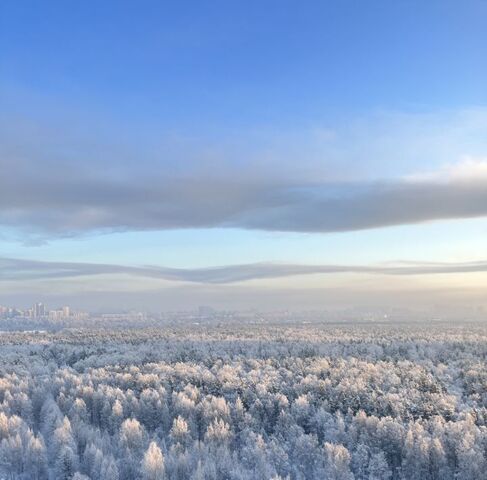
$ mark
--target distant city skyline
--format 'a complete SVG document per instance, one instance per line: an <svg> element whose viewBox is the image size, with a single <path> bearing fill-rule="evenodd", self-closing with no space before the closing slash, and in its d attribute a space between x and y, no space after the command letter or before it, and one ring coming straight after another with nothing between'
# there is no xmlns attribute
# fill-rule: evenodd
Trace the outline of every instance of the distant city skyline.
<svg viewBox="0 0 487 480"><path fill-rule="evenodd" d="M0 304L71 304L80 309L144 308L162 310L212 305L216 308L314 308L368 306L407 306L435 310L487 308L487 150L487 3L480 0L413 2L224 2L174 4L150 1L138 6L131 2L7 2L0 4Z"/></svg>

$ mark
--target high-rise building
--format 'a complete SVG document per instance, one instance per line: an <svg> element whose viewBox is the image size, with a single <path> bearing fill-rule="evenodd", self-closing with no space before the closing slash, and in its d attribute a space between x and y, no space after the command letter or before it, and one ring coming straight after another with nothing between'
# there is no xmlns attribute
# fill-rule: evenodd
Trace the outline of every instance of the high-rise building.
<svg viewBox="0 0 487 480"><path fill-rule="evenodd" d="M38 318L43 317L46 315L46 309L44 304L40 302L38 303L36 303L33 308L34 318Z"/></svg>
<svg viewBox="0 0 487 480"><path fill-rule="evenodd" d="M64 318L68 318L70 315L70 307L68 306L63 306L62 309L63 316Z"/></svg>

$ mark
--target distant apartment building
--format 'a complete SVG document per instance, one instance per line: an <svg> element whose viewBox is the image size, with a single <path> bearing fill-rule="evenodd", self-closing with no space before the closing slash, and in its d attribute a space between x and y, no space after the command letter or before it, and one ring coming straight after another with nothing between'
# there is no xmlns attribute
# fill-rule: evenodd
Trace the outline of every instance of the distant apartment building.
<svg viewBox="0 0 487 480"><path fill-rule="evenodd" d="M46 316L46 308L44 304L40 302L38 303L36 303L33 308L33 317L36 318L41 318Z"/></svg>

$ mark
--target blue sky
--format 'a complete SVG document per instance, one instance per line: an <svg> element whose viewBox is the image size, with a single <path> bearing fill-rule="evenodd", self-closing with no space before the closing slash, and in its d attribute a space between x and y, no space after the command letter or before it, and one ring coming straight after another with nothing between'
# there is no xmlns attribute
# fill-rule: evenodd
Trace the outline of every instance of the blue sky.
<svg viewBox="0 0 487 480"><path fill-rule="evenodd" d="M0 5L0 258L36 260L45 270L44 278L30 276L22 267L0 278L0 302L28 302L54 295L82 303L90 292L133 292L178 289L180 307L197 303L205 296L194 292L206 286L150 279L132 274L81 274L72 282L51 279L46 262L102 263L123 266L151 265L191 269L270 262L298 265L374 265L395 262L482 262L486 259L487 209L487 3L482 1L209 2L7 2ZM340 288L346 305L364 301L356 292L358 282L379 304L386 288L411 293L419 290L468 292L463 301L485 298L485 279L481 273L413 274L401 280L375 275L288 275L284 280L266 277L213 288L208 301L227 306L228 289L239 289L236 305L258 303L255 288L285 303L289 289L309 290L316 306L327 289ZM96 298L91 304L110 308L113 301Z"/></svg>

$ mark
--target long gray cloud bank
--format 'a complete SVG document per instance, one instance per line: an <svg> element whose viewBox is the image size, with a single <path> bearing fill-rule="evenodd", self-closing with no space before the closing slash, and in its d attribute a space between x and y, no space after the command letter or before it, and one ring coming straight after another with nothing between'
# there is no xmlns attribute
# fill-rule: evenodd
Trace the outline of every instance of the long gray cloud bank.
<svg viewBox="0 0 487 480"><path fill-rule="evenodd" d="M403 180L376 182L306 183L230 177L226 178L152 179L111 180L70 176L32 179L13 179L6 174L0 189L0 224L49 236L74 235L97 231L156 230L183 228L240 228L270 231L309 232L335 232L359 230L444 219L469 218L487 216L487 178L438 180Z"/></svg>
<svg viewBox="0 0 487 480"><path fill-rule="evenodd" d="M366 266L356 265L309 265L262 263L193 269L182 269L153 266L143 266L139 267L105 264L62 262L51 262L6 258L0 258L0 281L25 281L59 279L105 275L126 275L181 282L190 282L206 284L226 284L244 281L285 277L296 275L349 273L405 276L407 275L444 274L479 272L487 272L487 261L481 261L457 263L442 263L406 262L391 264Z"/></svg>
<svg viewBox="0 0 487 480"><path fill-rule="evenodd" d="M96 114L74 121L70 106L64 112L51 116L7 112L0 121L0 227L11 227L21 233L19 237L29 242L28 233L45 237L68 236L103 231L132 231L222 227L294 232L331 232L350 231L446 219L457 219L487 216L487 165L485 133L487 126L487 111L483 108L439 114L412 115L396 114L370 115L325 132L325 137L311 130L274 131L268 129L256 134L252 129L233 132L224 129L216 140L202 128L202 135L163 135L155 126L140 137L140 125L129 123L119 130L96 122ZM405 178L409 174L424 174L424 168L434 170L428 175Z"/></svg>

